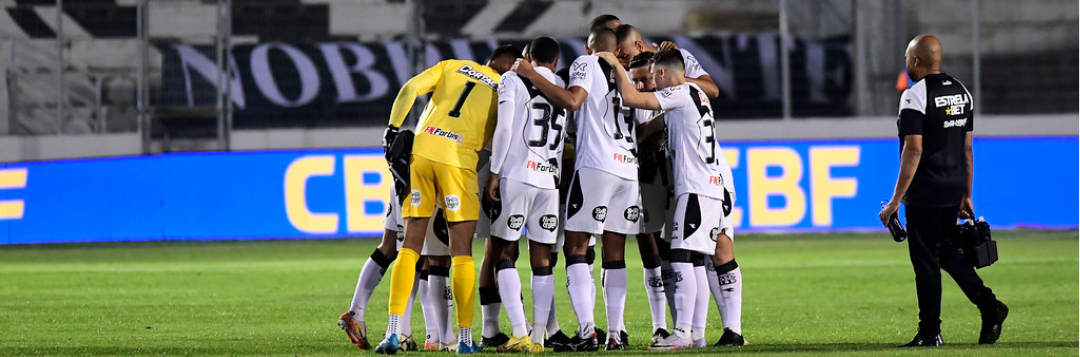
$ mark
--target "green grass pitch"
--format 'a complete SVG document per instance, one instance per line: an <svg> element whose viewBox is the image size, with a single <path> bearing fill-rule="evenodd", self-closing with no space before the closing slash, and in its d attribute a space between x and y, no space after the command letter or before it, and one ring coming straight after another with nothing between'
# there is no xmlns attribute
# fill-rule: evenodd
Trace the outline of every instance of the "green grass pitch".
<svg viewBox="0 0 1080 357"><path fill-rule="evenodd" d="M355 349L335 324L336 318L347 308L360 267L375 246L376 239L337 240L105 244L0 247L0 356L65 355L224 355L343 356L373 354ZM917 311L912 273L905 244L895 244L884 234L738 235L737 255L744 277L743 330L751 345L740 348L690 350L676 354L733 353L759 355L905 355L990 356L1077 355L1078 344L1078 232L1001 232L997 233L1002 261L978 272L1012 310L1000 342L993 346L977 346L979 314L949 278L944 278L943 336L948 346L932 350L904 350L893 347L909 340L915 332ZM641 283L640 265L632 239L627 245L631 287L626 312L632 349L618 355L642 355L649 335L649 309ZM370 302L367 320L376 337L385 327L388 283L386 278ZM563 328L576 326L565 289L557 289L558 313ZM715 341L721 332L719 315L712 307L708 340ZM418 304L413 315L414 331L423 336L422 316ZM601 301L595 314L600 327L606 325ZM520 272L528 280L527 261L523 254ZM566 282L560 263L555 279ZM475 334L479 334L480 313L477 306ZM502 331L510 331L504 315Z"/></svg>

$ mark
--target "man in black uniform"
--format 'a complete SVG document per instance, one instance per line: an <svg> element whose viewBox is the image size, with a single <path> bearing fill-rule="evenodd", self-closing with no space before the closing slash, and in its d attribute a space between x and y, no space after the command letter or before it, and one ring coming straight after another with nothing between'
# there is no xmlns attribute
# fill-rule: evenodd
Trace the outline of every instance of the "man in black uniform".
<svg viewBox="0 0 1080 357"><path fill-rule="evenodd" d="M905 203L909 238L909 255L914 268L919 310L919 331L912 341L903 347L938 346L943 344L940 334L941 286L941 268L950 274L971 302L980 309L982 321L979 344L992 344L998 340L1008 309L981 280L973 268L958 252L956 217L968 218L973 214L972 193L973 165L972 160L973 98L959 81L938 70L942 50L938 39L929 35L919 35L910 42L905 53L908 75L917 83L903 93L900 102L898 125L901 149L901 166L893 197L878 215L884 225L897 213L900 202Z"/></svg>

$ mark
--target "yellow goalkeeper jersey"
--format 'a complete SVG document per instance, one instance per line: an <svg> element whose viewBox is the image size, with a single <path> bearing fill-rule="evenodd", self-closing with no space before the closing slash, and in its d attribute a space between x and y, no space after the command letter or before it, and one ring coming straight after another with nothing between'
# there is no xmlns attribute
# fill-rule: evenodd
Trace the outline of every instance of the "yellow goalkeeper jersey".
<svg viewBox="0 0 1080 357"><path fill-rule="evenodd" d="M396 98L391 113L390 126L400 127L412 106L417 96L433 92L432 97L421 116L417 128L412 153L436 162L476 171L478 151L482 150L491 140L496 122L499 74L491 68L472 61L458 60L445 60L428 69L406 82Z"/></svg>

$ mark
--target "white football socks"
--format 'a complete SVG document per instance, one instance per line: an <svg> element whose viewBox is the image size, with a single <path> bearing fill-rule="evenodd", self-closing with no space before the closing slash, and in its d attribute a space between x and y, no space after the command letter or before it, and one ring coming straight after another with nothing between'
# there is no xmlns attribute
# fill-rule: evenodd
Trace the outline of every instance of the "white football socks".
<svg viewBox="0 0 1080 357"><path fill-rule="evenodd" d="M724 302L717 275L716 268L711 261L711 259L707 259L706 264L706 270L709 289L715 304L722 317L724 314Z"/></svg>
<svg viewBox="0 0 1080 357"><path fill-rule="evenodd" d="M590 337L594 334L595 325L593 313L595 302L595 289L589 268L589 265L584 262L584 256L568 256L566 269L568 282L568 291L574 311L578 318L579 327L578 332L579 337L584 338Z"/></svg>
<svg viewBox="0 0 1080 357"><path fill-rule="evenodd" d="M699 266L695 265L694 268L697 285L697 295L694 310L694 316L692 320L692 337L694 341L700 340L705 338L705 333L709 308L709 298L710 292L708 288L708 278L704 264Z"/></svg>
<svg viewBox="0 0 1080 357"><path fill-rule="evenodd" d="M354 321L364 321L364 314L369 300L375 289L381 281L392 260L386 258L382 252L376 249L366 261L359 275L350 307L351 315Z"/></svg>
<svg viewBox="0 0 1080 357"><path fill-rule="evenodd" d="M625 261L614 261L602 263L602 276L601 280L606 311L608 331L608 337L613 337L619 340L619 332L625 330L623 319L624 318L625 302L628 286L628 280Z"/></svg>
<svg viewBox="0 0 1080 357"><path fill-rule="evenodd" d="M741 335L741 313L742 281L741 272L735 260L733 260L717 268L718 280L724 303L723 307L720 311L724 327L731 330L736 333Z"/></svg>
<svg viewBox="0 0 1080 357"><path fill-rule="evenodd" d="M485 338L490 338L494 337L500 333L499 320L500 310L502 306L500 297L496 286L482 287L478 289L478 293L481 306L482 322L482 328L481 335Z"/></svg>
<svg viewBox="0 0 1080 357"><path fill-rule="evenodd" d="M420 271L420 278L416 287L418 296L421 304L425 327L426 336L424 341L436 343L438 342L439 333L434 304L429 291L428 269Z"/></svg>
<svg viewBox="0 0 1080 357"><path fill-rule="evenodd" d="M667 303L669 312L670 312L673 322L677 320L678 312L675 306L674 291L675 293L675 281L674 279L675 273L670 261L664 260L661 265L661 273L663 280L665 299Z"/></svg>
<svg viewBox="0 0 1080 357"><path fill-rule="evenodd" d="M673 262L672 266L676 275L675 280L675 288L674 297L677 316L675 323L675 332L678 337L687 340L691 340L690 332L692 327L692 323L697 296L697 283L694 270L692 263L686 262Z"/></svg>
<svg viewBox="0 0 1080 357"><path fill-rule="evenodd" d="M432 304L434 312L433 321L437 331L434 340L445 344L454 343L457 339L455 335L454 324L454 318L451 313L452 309L452 296L450 293L449 276L449 268L434 266L429 269L428 297Z"/></svg>
<svg viewBox="0 0 1080 357"><path fill-rule="evenodd" d="M647 297L649 301L653 331L660 329L667 329L666 317L667 313L667 300L663 283L662 270L659 257L653 257L653 259L648 259L643 270L643 279Z"/></svg>
<svg viewBox="0 0 1080 357"><path fill-rule="evenodd" d="M534 268L531 283L533 298L533 327L531 335L531 340L535 343L543 343L545 337L549 332L548 327L553 314L554 282L554 278L550 267L544 267L540 268Z"/></svg>
<svg viewBox="0 0 1080 357"><path fill-rule="evenodd" d="M500 260L495 263L497 287L500 298L506 311L512 327L512 337L521 338L526 336L528 328L523 303L521 300L521 279L513 261L507 260Z"/></svg>

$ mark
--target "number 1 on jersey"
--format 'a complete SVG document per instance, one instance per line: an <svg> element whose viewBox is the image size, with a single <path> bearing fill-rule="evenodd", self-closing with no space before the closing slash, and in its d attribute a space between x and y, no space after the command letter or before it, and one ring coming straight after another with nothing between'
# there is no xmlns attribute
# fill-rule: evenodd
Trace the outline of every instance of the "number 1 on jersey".
<svg viewBox="0 0 1080 357"><path fill-rule="evenodd" d="M455 118L460 117L461 113L460 111L465 101L477 83L471 81L466 83L464 89L460 95L459 98L454 107L448 114L450 116Z"/></svg>

